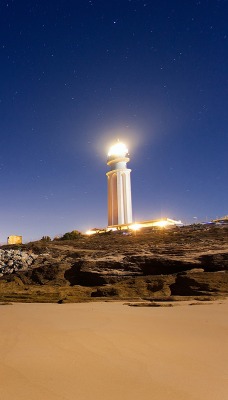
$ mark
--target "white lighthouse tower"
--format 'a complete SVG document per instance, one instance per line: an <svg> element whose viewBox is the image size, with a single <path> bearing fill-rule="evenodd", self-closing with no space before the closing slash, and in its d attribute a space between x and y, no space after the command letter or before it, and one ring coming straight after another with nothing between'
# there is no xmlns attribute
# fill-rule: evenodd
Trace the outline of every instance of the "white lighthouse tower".
<svg viewBox="0 0 228 400"><path fill-rule="evenodd" d="M132 224L132 210L131 191L131 187L130 174L131 170L127 168L127 164L130 160L128 150L124 143L118 142L109 149L108 156L107 165L110 166L110 171L106 173L108 181L108 226L127 224Z"/></svg>

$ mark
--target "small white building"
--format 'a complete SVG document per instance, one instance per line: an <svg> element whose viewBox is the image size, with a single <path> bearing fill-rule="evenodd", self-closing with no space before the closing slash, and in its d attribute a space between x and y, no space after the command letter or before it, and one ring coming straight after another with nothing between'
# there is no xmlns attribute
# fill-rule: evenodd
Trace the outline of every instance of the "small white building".
<svg viewBox="0 0 228 400"><path fill-rule="evenodd" d="M15 244L22 244L22 236L14 235L12 235L7 238L7 243L8 245Z"/></svg>

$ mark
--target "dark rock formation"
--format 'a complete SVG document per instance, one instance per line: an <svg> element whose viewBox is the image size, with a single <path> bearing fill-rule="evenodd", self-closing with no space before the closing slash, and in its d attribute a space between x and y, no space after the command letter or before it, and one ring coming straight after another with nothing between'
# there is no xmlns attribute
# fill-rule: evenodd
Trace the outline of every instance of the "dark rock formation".
<svg viewBox="0 0 228 400"><path fill-rule="evenodd" d="M171 293L173 295L180 295L189 296L211 294L227 294L228 290L228 272L204 272L202 273L181 274L176 277L175 283L170 285Z"/></svg>
<svg viewBox="0 0 228 400"><path fill-rule="evenodd" d="M196 267L196 261L190 262L174 259L172 259L165 257L143 256L137 255L139 256L126 257L124 262L138 266L139 271L144 275L159 275L166 274L166 275L180 272L188 270Z"/></svg>
<svg viewBox="0 0 228 400"><path fill-rule="evenodd" d="M228 253L221 253L217 254L205 254L198 258L200 259L201 265L204 269L204 270L209 272L209 271L213 272L217 271L226 270L228 271Z"/></svg>
<svg viewBox="0 0 228 400"><path fill-rule="evenodd" d="M141 275L142 273L141 269L135 265L126 263L108 260L106 261L104 260L100 261L90 260L88 261L80 261L76 263L68 270L64 274L65 278L69 281L71 285L94 286L98 286L106 284L115 283L121 281L121 280L130 276L134 276Z"/></svg>
<svg viewBox="0 0 228 400"><path fill-rule="evenodd" d="M60 266L57 264L53 264L55 265L46 265L36 268L35 268L30 272L32 273L28 275L32 281L33 282L36 284L40 284L42 285L47 283L51 281L51 282L55 281L55 280L58 275Z"/></svg>

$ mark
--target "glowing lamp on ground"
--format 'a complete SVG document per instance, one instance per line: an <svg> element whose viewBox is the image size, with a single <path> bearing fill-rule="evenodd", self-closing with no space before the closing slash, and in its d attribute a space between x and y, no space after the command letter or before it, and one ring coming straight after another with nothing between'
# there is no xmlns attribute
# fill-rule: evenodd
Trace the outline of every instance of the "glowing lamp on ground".
<svg viewBox="0 0 228 400"><path fill-rule="evenodd" d="M162 221L158 221L155 226L157 226L163 228L167 226L168 225L170 225L168 221L164 220L160 220Z"/></svg>
<svg viewBox="0 0 228 400"><path fill-rule="evenodd" d="M97 232L93 230L89 230L84 233L87 235L92 235L97 233Z"/></svg>
<svg viewBox="0 0 228 400"><path fill-rule="evenodd" d="M140 230L141 226L140 224L134 224L130 226L130 229L135 231Z"/></svg>
<svg viewBox="0 0 228 400"><path fill-rule="evenodd" d="M109 228L108 227L107 232L112 232L117 231L117 228L113 227L114 228Z"/></svg>

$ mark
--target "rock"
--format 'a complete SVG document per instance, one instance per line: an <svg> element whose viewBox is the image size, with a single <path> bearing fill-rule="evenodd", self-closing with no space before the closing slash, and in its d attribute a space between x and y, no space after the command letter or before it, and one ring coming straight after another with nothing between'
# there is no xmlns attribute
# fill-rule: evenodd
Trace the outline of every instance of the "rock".
<svg viewBox="0 0 228 400"><path fill-rule="evenodd" d="M40 284L42 285L47 283L50 281L54 281L59 271L59 266L57 265L51 265L53 266L48 265L44 265L44 266L33 269L31 274L31 278L34 283Z"/></svg>
<svg viewBox="0 0 228 400"><path fill-rule="evenodd" d="M151 282L147 284L147 290L160 297L166 296L170 296L171 295L171 291L169 285L169 283L164 280L166 279L156 279L158 280L151 281Z"/></svg>
<svg viewBox="0 0 228 400"><path fill-rule="evenodd" d="M1 273L13 273L17 271L18 269L23 270L27 270L33 263L37 256L32 254L29 252L23 252L16 250L0 250L0 265Z"/></svg>
<svg viewBox="0 0 228 400"><path fill-rule="evenodd" d="M115 283L121 281L121 280L130 276L136 276L141 274L140 270L137 266L131 265L126 266L125 264L121 262L108 260L109 261L80 261L74 264L70 269L66 271L64 277L69 281L71 285L94 286L98 286L111 283Z"/></svg>
<svg viewBox="0 0 228 400"><path fill-rule="evenodd" d="M200 273L204 272L204 269L202 268L194 268L186 272L186 274L195 273Z"/></svg>
<svg viewBox="0 0 228 400"><path fill-rule="evenodd" d="M143 275L156 275L171 274L189 270L195 268L197 262L189 262L178 260L170 259L163 257L140 256L134 256L132 257L127 257L126 260L131 263L135 263L141 270Z"/></svg>
<svg viewBox="0 0 228 400"><path fill-rule="evenodd" d="M14 265L14 261L13 260L9 260L7 264L9 268L10 267Z"/></svg>
<svg viewBox="0 0 228 400"><path fill-rule="evenodd" d="M226 294L228 286L228 273L216 272L202 272L204 273L199 273L181 274L176 277L176 281L170 287L172 295L189 296L197 295L214 294Z"/></svg>
<svg viewBox="0 0 228 400"><path fill-rule="evenodd" d="M213 272L223 270L228 270L228 253L221 253L217 254L206 254L201 256L200 258L201 264L203 267L205 271L209 271Z"/></svg>
<svg viewBox="0 0 228 400"><path fill-rule="evenodd" d="M91 293L91 297L109 297L118 296L119 293L117 289L113 288L101 288L103 289L98 289L94 292Z"/></svg>

